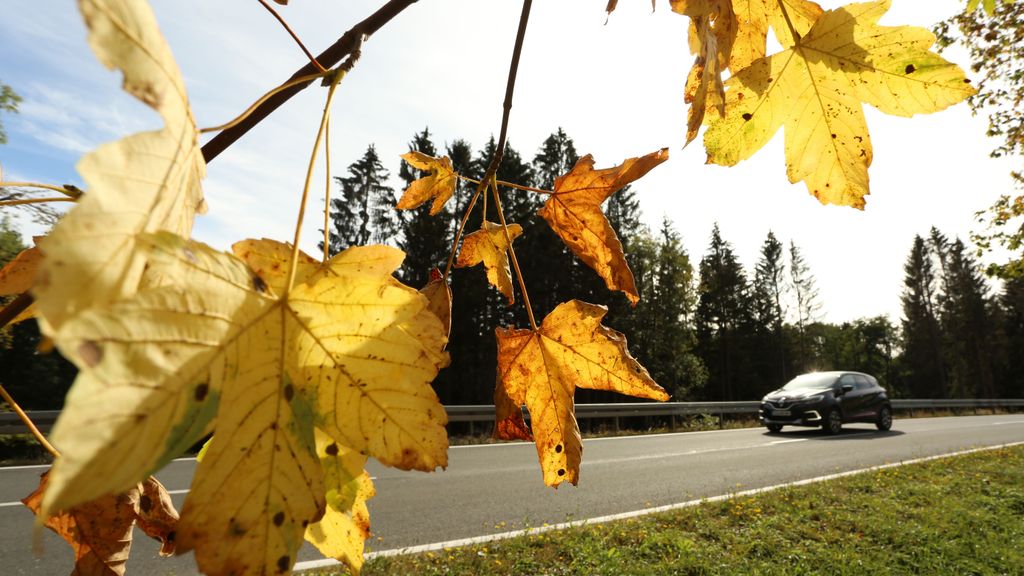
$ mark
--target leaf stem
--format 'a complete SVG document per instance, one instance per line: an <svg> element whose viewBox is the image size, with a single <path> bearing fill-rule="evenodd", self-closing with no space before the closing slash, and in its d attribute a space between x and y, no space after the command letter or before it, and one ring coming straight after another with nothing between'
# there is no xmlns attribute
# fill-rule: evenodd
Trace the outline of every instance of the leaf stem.
<svg viewBox="0 0 1024 576"><path fill-rule="evenodd" d="M332 45L315 58L324 67L331 67L338 63L360 45L363 38L373 34L407 8L417 0L390 0L375 12L351 28ZM227 148L293 96L301 91L311 80L305 80L291 85L263 102L250 113L245 120L219 133L202 147L204 159L209 163ZM312 63L308 63L293 74L289 82L312 75L314 79L319 71Z"/></svg>
<svg viewBox="0 0 1024 576"><path fill-rule="evenodd" d="M330 194L331 190L330 135L330 118L328 116L325 128L325 194L324 225L323 256L322 263L325 267L330 257Z"/></svg>
<svg viewBox="0 0 1024 576"><path fill-rule="evenodd" d="M533 192L545 195L550 195L555 193L551 191L527 186L499 180L495 180L497 185L516 189L520 190ZM480 183L478 180L457 174L458 178L476 184Z"/></svg>
<svg viewBox="0 0 1024 576"><path fill-rule="evenodd" d="M278 12L264 0L259 0L263 7L272 14L290 35L314 66L322 73L328 72L309 51L297 35Z"/></svg>
<svg viewBox="0 0 1024 576"><path fill-rule="evenodd" d="M795 43L799 43L801 39L801 36L795 27L786 8L784 0L777 0L781 11L782 11L784 18L791 33L794 39Z"/></svg>
<svg viewBox="0 0 1024 576"><path fill-rule="evenodd" d="M15 412L40 444L55 458L61 455L56 449L46 438L36 426L29 416L24 412L18 404L5 389L0 383L0 395Z"/></svg>
<svg viewBox="0 0 1024 576"><path fill-rule="evenodd" d="M73 185L68 185L58 186L49 184L32 182L0 181L0 188L7 187L37 188L50 190L58 192L73 199L77 199L82 195L82 191Z"/></svg>
<svg viewBox="0 0 1024 576"><path fill-rule="evenodd" d="M284 91L304 83L310 82L318 78L324 77L327 73L316 73L291 80L271 90L265 94L238 116L227 123L221 125L199 129L200 133L218 132L232 129L246 120L262 105L276 95Z"/></svg>
<svg viewBox="0 0 1024 576"><path fill-rule="evenodd" d="M524 278L517 260L513 244L503 212L498 191L496 178L492 178L492 190L494 197L494 203L505 237L507 243L510 256L523 299L531 327L535 331L539 330L533 313Z"/></svg>
<svg viewBox="0 0 1024 576"><path fill-rule="evenodd" d="M299 250L299 244L301 237L301 231L311 183L312 175L315 166L317 155L330 115L330 109L335 91L342 78L346 75L346 71L339 69L333 74L320 124L308 165L295 231L288 273L288 277L282 300L286 299L293 285L296 276Z"/></svg>
<svg viewBox="0 0 1024 576"><path fill-rule="evenodd" d="M32 204L54 202L75 202L75 199L67 197L54 197L50 198L28 198L12 200L0 201L0 207L5 206L12 206Z"/></svg>

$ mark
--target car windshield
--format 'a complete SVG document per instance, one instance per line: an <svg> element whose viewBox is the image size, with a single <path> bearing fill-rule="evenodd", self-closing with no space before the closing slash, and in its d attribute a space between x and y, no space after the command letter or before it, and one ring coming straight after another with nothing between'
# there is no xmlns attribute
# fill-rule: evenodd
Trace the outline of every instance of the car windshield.
<svg viewBox="0 0 1024 576"><path fill-rule="evenodd" d="M838 375L834 373L811 373L798 376L786 384L782 389L785 390L824 390L830 388L832 384L836 381Z"/></svg>

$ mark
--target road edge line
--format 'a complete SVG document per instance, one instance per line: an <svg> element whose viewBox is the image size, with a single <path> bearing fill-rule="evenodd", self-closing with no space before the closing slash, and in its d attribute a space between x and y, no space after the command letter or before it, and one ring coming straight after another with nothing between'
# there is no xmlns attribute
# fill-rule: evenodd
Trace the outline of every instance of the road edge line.
<svg viewBox="0 0 1024 576"><path fill-rule="evenodd" d="M621 520L692 507L707 503L712 503L769 492L784 488L808 485L865 473L976 453L1024 445L1023 441L970 449L895 462L831 474L790 482L655 507L579 520L481 536L368 553L364 555L367 561L379 557L386 557L434 551L492 542L553 531ZM298 562L293 566L293 571L302 571L339 565L339 561L332 559L323 559L310 561Z"/></svg>

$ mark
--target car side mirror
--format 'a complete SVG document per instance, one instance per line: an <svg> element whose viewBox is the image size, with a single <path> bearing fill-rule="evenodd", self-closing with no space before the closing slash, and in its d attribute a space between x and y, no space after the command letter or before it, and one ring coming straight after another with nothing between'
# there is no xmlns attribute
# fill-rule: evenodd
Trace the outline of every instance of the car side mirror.
<svg viewBox="0 0 1024 576"><path fill-rule="evenodd" d="M851 384L843 384L841 387L841 394L845 394L853 390L854 386Z"/></svg>

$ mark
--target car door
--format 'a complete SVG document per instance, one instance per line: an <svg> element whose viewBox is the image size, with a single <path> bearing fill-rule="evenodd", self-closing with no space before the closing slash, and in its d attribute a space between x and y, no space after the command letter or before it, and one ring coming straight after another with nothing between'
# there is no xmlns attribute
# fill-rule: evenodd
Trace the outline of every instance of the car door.
<svg viewBox="0 0 1024 576"><path fill-rule="evenodd" d="M839 378L837 384L841 390L845 385L851 388L840 396L840 404L842 408L844 419L849 420L857 417L860 407L860 398L863 391L858 389L858 384L853 374L845 374Z"/></svg>
<svg viewBox="0 0 1024 576"><path fill-rule="evenodd" d="M857 375L858 381L864 388L860 413L863 417L872 419L877 416L879 410L883 404L883 394L884 390L872 377L861 375Z"/></svg>

